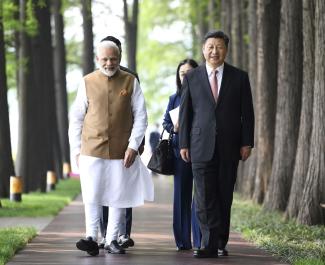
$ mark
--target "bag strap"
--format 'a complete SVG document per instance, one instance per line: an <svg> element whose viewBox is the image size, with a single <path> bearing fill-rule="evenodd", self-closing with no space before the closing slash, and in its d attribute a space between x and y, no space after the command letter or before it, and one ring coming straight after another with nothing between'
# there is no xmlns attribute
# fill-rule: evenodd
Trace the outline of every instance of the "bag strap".
<svg viewBox="0 0 325 265"><path fill-rule="evenodd" d="M163 137L163 135L166 129L164 127L163 130L160 136L159 140L161 141ZM169 143L172 139L172 133L169 133L168 141Z"/></svg>

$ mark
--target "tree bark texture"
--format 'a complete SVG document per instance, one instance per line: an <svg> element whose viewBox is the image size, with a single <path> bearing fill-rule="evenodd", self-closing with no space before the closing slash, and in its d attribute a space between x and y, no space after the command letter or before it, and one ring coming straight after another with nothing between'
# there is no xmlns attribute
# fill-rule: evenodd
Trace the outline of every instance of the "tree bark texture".
<svg viewBox="0 0 325 265"><path fill-rule="evenodd" d="M81 0L82 7L83 27L84 40L83 41L83 56L82 63L83 75L85 75L93 71L95 67L94 62L94 56L93 35L93 29L92 31L93 24L92 19L91 0Z"/></svg>
<svg viewBox="0 0 325 265"><path fill-rule="evenodd" d="M138 17L139 7L138 0L133 0L132 9L132 14L133 15L129 16L127 0L123 0L124 6L124 10L123 8L124 14L124 21L126 37L127 55L128 67L135 72L136 72L136 61L137 41L137 37Z"/></svg>
<svg viewBox="0 0 325 265"><path fill-rule="evenodd" d="M9 197L9 183L10 177L15 175L12 157L11 144L10 132L9 115L8 103L7 98L7 86L6 69L5 46L4 38L3 15L3 5L4 4L0 3L0 62L0 151L0 197Z"/></svg>
<svg viewBox="0 0 325 265"><path fill-rule="evenodd" d="M272 166L274 145L275 121L277 90L277 79L279 38L280 16L280 12L281 0L276 0L270 1L258 0L257 5L257 74L255 95L256 99L256 121L257 147L255 151L257 159L256 164L255 182L254 186L253 199L255 202L262 203L265 195L272 170Z"/></svg>
<svg viewBox="0 0 325 265"><path fill-rule="evenodd" d="M231 38L232 18L232 7L231 5L232 1L228 0L221 0L221 27L224 32ZM232 44L230 42L229 48L228 46L227 61L228 63L232 64L232 47L231 49ZM231 42L233 41L231 40L230 40Z"/></svg>
<svg viewBox="0 0 325 265"><path fill-rule="evenodd" d="M314 76L315 77L314 71L315 59L314 57L315 53L315 36L314 38L315 30L315 0L303 0L303 79L302 104L298 142L296 157L293 177L289 200L289 201L286 211L286 216L292 218L297 217L304 187L309 163L310 140L312 128L313 108Z"/></svg>
<svg viewBox="0 0 325 265"><path fill-rule="evenodd" d="M322 0L316 0L315 23L315 74L314 93L313 116L312 134L311 137L309 165L307 175L305 186L303 192L302 199L298 216L298 222L304 224L312 225L319 224L325 224L325 214L319 204L325 202L325 122L324 124L325 116L325 53L324 49L325 41L325 19L324 15L325 11L325 2Z"/></svg>
<svg viewBox="0 0 325 265"><path fill-rule="evenodd" d="M44 176L42 176L40 182L42 191L46 191L46 180L45 175L48 170L54 171L54 134L56 133L57 121L55 106L56 105L55 98L54 80L53 57L52 39L51 32L50 0L45 0L45 6L36 5L38 1L35 1L35 13L39 26L39 31L37 36L32 39L32 49L34 52L35 61L33 62L36 75L34 77L39 88L41 101L39 101L41 108L39 128L44 138L44 144L40 151L44 160Z"/></svg>
<svg viewBox="0 0 325 265"><path fill-rule="evenodd" d="M66 76L66 54L64 38L64 23L61 8L62 0L52 1L54 22L54 62L55 84L55 96L56 102L57 122L57 126L59 137L59 144L61 152L61 162L65 162L70 163L70 154L68 134L68 104L67 99Z"/></svg>
<svg viewBox="0 0 325 265"><path fill-rule="evenodd" d="M278 80L277 85L278 91L277 104L274 157L272 168L272 172L264 206L268 209L281 210L285 210L288 201L291 185L298 137L300 116L302 81L302 21L302 2L299 0L282 1L281 10L279 50L278 73Z"/></svg>
<svg viewBox="0 0 325 265"><path fill-rule="evenodd" d="M38 87L34 85L32 61L31 41L25 30L26 24L26 0L20 0L19 12L20 14L20 23L24 26L20 32L19 43L19 60L27 62L19 68L19 88L18 101L19 109L18 132L18 144L16 162L16 170L17 176L21 176L23 180L23 192L27 193L38 188L37 182L44 173L41 166L40 166L42 162L38 159L42 159L39 154L39 147L44 143L38 138L40 135L38 125L38 115L41 110L38 103L39 99L38 91Z"/></svg>
<svg viewBox="0 0 325 265"><path fill-rule="evenodd" d="M255 107L256 105L256 88L257 66L257 6L257 0L249 0L247 10L248 20L248 30L249 42L247 50L248 50L248 70L252 92L253 99L253 103ZM242 192L246 198L251 198L253 193L255 180L256 166L256 162L257 158L256 154L257 142L257 134L256 130L257 126L257 119L255 122L255 141L254 148L252 151L251 157L248 160L244 170L244 180ZM257 111L256 107L255 108L255 115L257 115Z"/></svg>
<svg viewBox="0 0 325 265"><path fill-rule="evenodd" d="M231 46L231 50L232 62L233 65L239 68L243 68L242 55L242 48L243 36L241 27L242 17L241 11L243 8L243 0L231 0L231 14L232 18L231 33L231 37L229 45Z"/></svg>

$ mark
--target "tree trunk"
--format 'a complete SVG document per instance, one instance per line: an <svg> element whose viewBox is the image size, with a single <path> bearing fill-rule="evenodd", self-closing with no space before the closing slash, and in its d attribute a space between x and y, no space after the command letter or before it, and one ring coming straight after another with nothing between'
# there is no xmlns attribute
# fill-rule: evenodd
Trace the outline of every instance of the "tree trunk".
<svg viewBox="0 0 325 265"><path fill-rule="evenodd" d="M325 11L325 2L322 0L316 0L315 29L315 71L314 94L313 114L312 131L310 149L310 155L308 171L299 212L298 217L298 222L304 224L312 225L319 224L325 224L325 215L319 204L325 202L325 130L325 88L325 53L324 49L325 37L325 19L324 15Z"/></svg>
<svg viewBox="0 0 325 265"><path fill-rule="evenodd" d="M19 106L20 120L19 127L20 131L18 147L17 162L18 174L22 176L24 180L24 187L25 191L40 189L46 192L46 174L47 170L53 170L53 128L56 128L55 103L53 68L53 63L51 41L51 31L49 5L49 1L44 1L45 5L40 6L37 0L32 2L33 6L34 14L38 24L38 32L32 39L28 38L22 31L21 36L21 47L20 58L28 59L26 69L21 69L20 76L20 87ZM25 1L21 0L21 21L25 23Z"/></svg>
<svg viewBox="0 0 325 265"><path fill-rule="evenodd" d="M249 2L251 6L256 0L249 0L251 1L245 0L241 0L241 7L240 14L241 22L240 20L241 33L242 37L241 42L242 47L241 48L242 53L241 56L242 66L241 64L241 69L248 71L249 69L249 48L248 41L247 37L249 33L248 30L248 20L249 20L248 16L249 16L248 12L248 8ZM256 3L255 5L255 13L256 11Z"/></svg>
<svg viewBox="0 0 325 265"><path fill-rule="evenodd" d="M59 144L60 148L59 153L61 150L61 162L70 163L70 153L68 135L68 105L67 101L66 78L66 55L64 39L64 23L61 8L61 0L52 1L53 5L54 27L54 62L55 84L55 93L57 117L57 126L59 138Z"/></svg>
<svg viewBox="0 0 325 265"><path fill-rule="evenodd" d="M123 0L124 6L124 21L126 37L127 55L128 67L135 72L136 72L136 60L137 42L137 38L138 16L138 8L139 10L138 4L138 0L133 0L132 9L132 15L133 16L129 17L128 9L128 5L126 0Z"/></svg>
<svg viewBox="0 0 325 265"><path fill-rule="evenodd" d="M43 158L39 156L39 146L43 144L41 140L37 138L40 136L38 125L38 115L41 111L38 102L38 87L34 85L33 75L34 71L32 61L31 41L29 36L26 33L26 0L20 0L19 12L20 14L20 21L22 28L19 39L19 60L27 62L23 66L19 68L19 76L18 101L19 109L18 132L18 143L16 163L16 170L17 176L21 176L23 180L23 191L26 193L38 187L37 183L43 174L41 166L42 162L38 160Z"/></svg>
<svg viewBox="0 0 325 265"><path fill-rule="evenodd" d="M309 164L309 154L310 140L312 128L314 78L315 76L315 57L314 59L315 51L315 36L314 38L315 30L315 0L303 0L303 60L304 58L303 67L303 80L302 103L302 109L300 119L300 123L298 143L296 157L295 165L292 184L288 206L286 210L286 216L292 218L297 217L302 196L301 195L303 191Z"/></svg>
<svg viewBox="0 0 325 265"><path fill-rule="evenodd" d="M250 0L248 3L248 25L249 47L245 50L248 50L248 70L249 74L254 106L255 106L255 115L257 114L256 103L256 87L257 65L257 0ZM257 124L257 119L255 122L255 142L251 157L246 161L249 162L245 165L244 172L244 180L242 191L245 197L251 198L253 193L255 176L256 167L256 163L257 155L256 157L257 140L256 140L258 136L256 132Z"/></svg>
<svg viewBox="0 0 325 265"><path fill-rule="evenodd" d="M232 64L237 67L241 68L243 67L242 58L242 46L243 36L241 26L241 11L243 8L243 0L231 0L231 9L232 7L231 14L232 18L231 35L230 43L232 55Z"/></svg>
<svg viewBox="0 0 325 265"><path fill-rule="evenodd" d="M1 61L0 68L0 151L0 197L9 197L9 183L10 177L15 175L12 157L10 133L9 114L7 98L7 89L6 66L5 49L3 21L3 3L0 3L0 63Z"/></svg>
<svg viewBox="0 0 325 265"><path fill-rule="evenodd" d="M230 37L231 37L232 19L232 8L231 3L233 3L229 0L221 0L221 27L226 34ZM231 45L232 47L231 43L228 48L227 58L227 62L231 64L233 63L232 56L232 50Z"/></svg>
<svg viewBox="0 0 325 265"><path fill-rule="evenodd" d="M93 27L92 19L91 0L81 0L82 7L83 27L84 40L83 41L83 56L82 63L83 75L85 75L93 71L95 66L94 65L94 57L93 36L92 26Z"/></svg>
<svg viewBox="0 0 325 265"><path fill-rule="evenodd" d="M291 186L299 128L301 100L302 80L302 58L301 54L302 50L302 2L299 0L282 1L281 11L279 48L278 89L275 138L275 145L274 158L272 168L272 172L264 206L268 209L285 210L288 200Z"/></svg>
<svg viewBox="0 0 325 265"><path fill-rule="evenodd" d="M208 17L208 22L207 20L208 26L208 30L212 30L216 28L216 21L219 21L219 19L217 15L218 14L217 9L218 11L217 2L216 0L209 0L208 3L207 7Z"/></svg>
<svg viewBox="0 0 325 265"><path fill-rule="evenodd" d="M43 158L44 164L44 171L40 180L40 186L42 191L46 191L46 172L49 170L54 171L54 135L57 131L57 120L55 106L54 72L53 65L53 54L51 30L50 0L46 0L44 6L37 5L37 1L35 1L35 16L39 24L39 31L37 36L32 39L32 46L34 61L33 60L35 72L34 78L39 86L39 94L41 99L38 103L41 108L39 128L43 138L44 144L39 151ZM60 172L56 172L57 176Z"/></svg>
<svg viewBox="0 0 325 265"><path fill-rule="evenodd" d="M256 163L255 186L254 184L253 200L259 203L263 202L269 180L272 170L273 153L274 147L275 119L277 91L277 81L279 37L280 17L280 12L281 0L270 1L258 0L257 13L258 22L257 23L257 66L256 95L256 126L257 136Z"/></svg>

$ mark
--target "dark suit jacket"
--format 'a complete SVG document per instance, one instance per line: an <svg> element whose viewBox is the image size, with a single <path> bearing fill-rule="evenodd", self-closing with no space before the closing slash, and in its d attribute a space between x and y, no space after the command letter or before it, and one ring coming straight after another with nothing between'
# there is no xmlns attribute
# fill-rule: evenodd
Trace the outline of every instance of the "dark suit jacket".
<svg viewBox="0 0 325 265"><path fill-rule="evenodd" d="M214 152L215 146L217 146L220 159L232 160L236 160L240 159L240 146L254 146L254 115L251 91L249 80L247 73L226 63L224 65L222 81L217 104L215 102L212 94L205 64L198 67L189 72L185 77L183 81L183 89L180 106L179 123L180 128L179 133L180 148L190 148L191 162L206 162L212 159Z"/></svg>

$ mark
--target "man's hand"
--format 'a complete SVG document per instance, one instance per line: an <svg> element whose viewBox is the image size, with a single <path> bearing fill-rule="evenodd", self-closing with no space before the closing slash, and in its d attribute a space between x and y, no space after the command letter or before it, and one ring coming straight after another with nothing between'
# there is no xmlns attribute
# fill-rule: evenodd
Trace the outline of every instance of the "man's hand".
<svg viewBox="0 0 325 265"><path fill-rule="evenodd" d="M251 147L249 146L243 146L242 148L241 146L240 153L242 161L246 161L250 155L251 153Z"/></svg>
<svg viewBox="0 0 325 265"><path fill-rule="evenodd" d="M190 162L190 157L189 150L188 148L184 148L180 150L180 154L182 158L185 162Z"/></svg>
<svg viewBox="0 0 325 265"><path fill-rule="evenodd" d="M125 153L124 160L124 166L127 168L129 168L133 163L136 157L137 153L134 149L128 148L127 149Z"/></svg>

